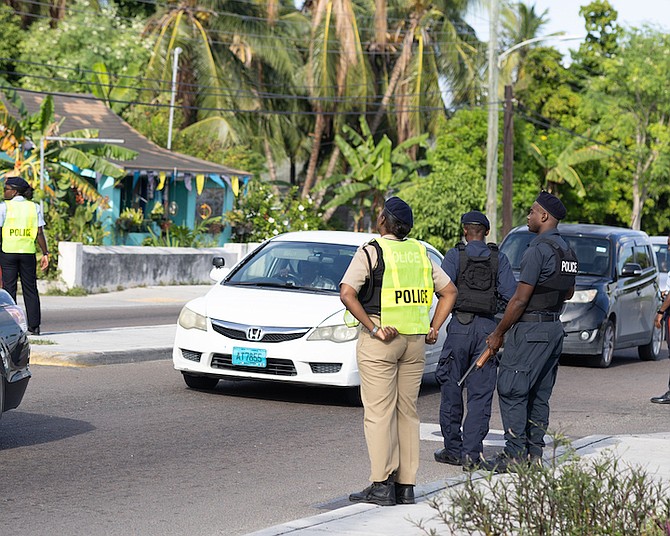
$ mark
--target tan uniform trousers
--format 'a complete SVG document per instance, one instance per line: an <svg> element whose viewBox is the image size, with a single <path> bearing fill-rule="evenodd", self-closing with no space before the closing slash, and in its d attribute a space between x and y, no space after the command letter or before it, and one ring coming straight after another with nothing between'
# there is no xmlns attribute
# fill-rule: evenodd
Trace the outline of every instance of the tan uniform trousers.
<svg viewBox="0 0 670 536"><path fill-rule="evenodd" d="M364 430L371 466L370 481L379 482L386 480L392 472L397 471L395 482L415 485L419 462L420 436L420 424L417 408L417 402L425 361L425 335L399 335L388 343L371 337L367 330L362 330L357 343L357 359L361 383L361 396L364 407Z"/></svg>

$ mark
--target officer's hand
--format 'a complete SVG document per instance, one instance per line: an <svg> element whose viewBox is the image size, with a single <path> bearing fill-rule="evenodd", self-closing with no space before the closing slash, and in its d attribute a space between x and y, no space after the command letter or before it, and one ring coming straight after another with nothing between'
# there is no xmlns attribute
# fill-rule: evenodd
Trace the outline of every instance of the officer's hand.
<svg viewBox="0 0 670 536"><path fill-rule="evenodd" d="M50 256L48 255L43 255L40 261L40 266L43 271L46 270L49 264L49 260Z"/></svg>
<svg viewBox="0 0 670 536"><path fill-rule="evenodd" d="M376 332L375 336L381 340L385 341L389 341L395 338L398 334L397 329L391 326L385 326L387 327L382 327Z"/></svg>
<svg viewBox="0 0 670 536"><path fill-rule="evenodd" d="M496 354L503 343L503 338L500 334L499 336L495 331L489 335L486 340L487 346L492 349Z"/></svg>
<svg viewBox="0 0 670 536"><path fill-rule="evenodd" d="M656 328L660 328L661 326L661 321L663 317L664 316L660 313L657 313L654 323Z"/></svg>
<svg viewBox="0 0 670 536"><path fill-rule="evenodd" d="M437 342L438 334L437 330L436 330L432 327L431 326L429 333L426 335L425 340L426 344L427 344L431 345L436 343Z"/></svg>

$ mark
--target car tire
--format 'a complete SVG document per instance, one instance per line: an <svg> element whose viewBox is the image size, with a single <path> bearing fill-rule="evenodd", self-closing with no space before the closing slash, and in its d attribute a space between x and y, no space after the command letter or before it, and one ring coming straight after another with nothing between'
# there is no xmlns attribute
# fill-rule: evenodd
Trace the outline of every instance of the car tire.
<svg viewBox="0 0 670 536"><path fill-rule="evenodd" d="M657 329L654 324L651 340L647 345L638 346L638 354L640 359L644 361L653 361L659 359L661 354L661 349L663 337L663 327Z"/></svg>
<svg viewBox="0 0 670 536"><path fill-rule="evenodd" d="M211 377L207 376L200 376L184 373L182 373L185 382L187 386L193 389L207 390L211 390L215 388L218 383L218 378Z"/></svg>
<svg viewBox="0 0 670 536"><path fill-rule="evenodd" d="M595 359L595 366L602 368L606 368L610 366L613 358L615 339L615 327L613 322L608 318L603 326L603 330L601 352Z"/></svg>
<svg viewBox="0 0 670 536"><path fill-rule="evenodd" d="M6 384L5 386L6 380L3 375L0 374L0 419L4 410L5 390L6 386Z"/></svg>
<svg viewBox="0 0 670 536"><path fill-rule="evenodd" d="M349 406L355 407L359 407L363 406L360 391L360 386L354 387L348 387L343 389L343 399L345 403Z"/></svg>

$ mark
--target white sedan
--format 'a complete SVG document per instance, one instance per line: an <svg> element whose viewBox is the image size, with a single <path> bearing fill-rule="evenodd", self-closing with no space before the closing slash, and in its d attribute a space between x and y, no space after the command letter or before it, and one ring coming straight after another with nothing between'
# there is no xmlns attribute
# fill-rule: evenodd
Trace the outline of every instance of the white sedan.
<svg viewBox="0 0 670 536"><path fill-rule="evenodd" d="M214 389L219 379L267 380L342 387L357 387L360 383L355 355L359 329L347 327L344 322L344 308L339 297L339 283L357 248L377 236L372 234L330 231L306 231L283 234L266 241L231 269L223 267L222 259L215 259L211 277L219 282L205 295L186 304L179 316L173 352L174 368L181 371L187 386L198 389ZM445 337L444 327L436 345L427 346L426 372L434 372ZM426 243L430 257L439 265L443 257Z"/></svg>

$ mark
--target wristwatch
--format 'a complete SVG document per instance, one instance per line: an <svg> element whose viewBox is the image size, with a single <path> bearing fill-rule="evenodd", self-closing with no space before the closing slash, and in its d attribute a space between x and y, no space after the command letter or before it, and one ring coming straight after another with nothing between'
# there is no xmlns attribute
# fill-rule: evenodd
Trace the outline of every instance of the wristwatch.
<svg viewBox="0 0 670 536"><path fill-rule="evenodd" d="M379 327L375 325L370 332L371 336L374 337L375 337L376 333L379 331Z"/></svg>

